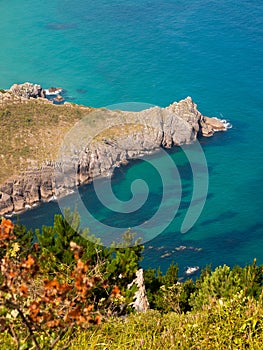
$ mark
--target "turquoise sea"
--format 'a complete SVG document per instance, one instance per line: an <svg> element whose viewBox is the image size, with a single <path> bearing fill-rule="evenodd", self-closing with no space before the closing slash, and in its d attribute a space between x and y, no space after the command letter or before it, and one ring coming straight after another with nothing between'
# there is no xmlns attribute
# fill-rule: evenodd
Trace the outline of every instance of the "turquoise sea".
<svg viewBox="0 0 263 350"><path fill-rule="evenodd" d="M183 195L179 210L174 220L162 233L146 244L142 266L165 269L173 261L178 262L182 275L188 266L198 266L226 264L230 265L251 263L256 256L259 263L263 264L263 188L262 184L263 168L262 162L263 150L262 134L263 130L263 75L262 68L263 46L263 3L255 0L224 0L194 0L190 2L170 0L128 0L66 1L48 0L43 2L10 0L0 2L1 51L0 56L0 88L9 88L12 84L28 81L40 84L45 87L63 86L67 100L96 107L129 102L147 103L164 107L187 96L191 96L203 114L229 120L233 127L224 133L217 133L213 138L200 140L207 160L209 172L209 192L203 212L192 229L184 234L180 233L180 224L186 214L192 191L192 175L187 159L180 149L170 151L169 155L178 167L182 183ZM110 212L100 206L92 186L81 188L81 195L87 203L92 203L92 214L107 224L120 227L132 226L149 219L157 207L161 197L160 177L143 161L136 161L117 170L113 180L113 191L123 200L129 199L132 180L140 178L150 179L150 195L147 202L134 216ZM56 203L47 203L20 216L20 221L30 227L52 223L54 213L60 212Z"/></svg>

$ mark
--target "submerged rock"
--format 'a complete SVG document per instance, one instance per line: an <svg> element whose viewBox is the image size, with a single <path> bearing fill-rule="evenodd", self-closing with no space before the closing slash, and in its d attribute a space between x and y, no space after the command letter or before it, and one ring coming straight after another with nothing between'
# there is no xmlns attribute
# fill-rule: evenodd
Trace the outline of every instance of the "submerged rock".
<svg viewBox="0 0 263 350"><path fill-rule="evenodd" d="M64 101L64 98L60 95L58 94L54 99L54 101L59 102L59 103Z"/></svg>

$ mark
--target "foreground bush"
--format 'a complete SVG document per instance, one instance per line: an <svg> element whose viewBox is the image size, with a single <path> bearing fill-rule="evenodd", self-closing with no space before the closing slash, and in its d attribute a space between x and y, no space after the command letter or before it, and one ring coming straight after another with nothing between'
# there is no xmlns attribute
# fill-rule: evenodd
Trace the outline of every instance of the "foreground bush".
<svg viewBox="0 0 263 350"><path fill-rule="evenodd" d="M238 350L247 349L262 350L263 325L263 321L262 317L263 313L262 298L258 301L245 297L240 293L233 297L233 299L226 301L221 300L217 301L211 301L210 305L206 307L200 312L191 312L184 314L173 313L163 314L155 310L150 310L146 313L131 315L124 318L112 318L100 325L91 327L84 331L79 328L75 330L73 341L68 349L77 350L81 349L94 350L102 349L113 350L155 350L182 349L186 350L193 349L204 350L202 349L223 350L229 349ZM4 345L0 348L4 350L11 349L15 349L16 347L9 334L0 334L0 341ZM68 344L71 336L66 334L60 344L60 349L63 348L63 344ZM54 349L59 349L59 347L54 347Z"/></svg>
<svg viewBox="0 0 263 350"><path fill-rule="evenodd" d="M79 219L78 214L67 212L67 220L57 215L53 227L43 227L41 233L38 229L35 234L20 226L15 227L10 220L2 219L0 223L0 255L1 261L0 284L0 339L1 349L115 349L233 349L262 349L263 327L263 296L262 291L263 269L254 262L244 268L238 267L219 266L213 271L207 267L195 282L190 279L183 282L178 282L178 266L172 263L164 276L160 270L147 269L144 273L147 294L152 309L145 313L134 314L130 306L137 286L129 287L139 266L143 247L137 244L131 247L134 236L129 231L124 234L122 245L118 247L104 248L97 243L86 239L88 232L81 232L79 228Z"/></svg>
<svg viewBox="0 0 263 350"><path fill-rule="evenodd" d="M88 241L81 238L63 218L57 217L53 228L42 228L45 233L38 243L32 241L31 245L26 242L26 254L23 248L23 237L20 242L16 238L14 224L9 220L3 219L0 223L0 252L2 257L1 261L0 288L0 330L4 336L10 335L17 349L32 347L38 349L51 349L60 344L65 335L74 333L77 328L87 329L93 324L99 324L103 317L113 314L119 314L128 304L123 283L129 282L138 267L137 263L141 248L121 248L117 251L106 250ZM122 273L123 277L119 288L116 284L116 273ZM124 236L125 240L130 240L134 237L127 231ZM26 236L25 231L17 229L17 233L22 237ZM74 239L83 244L81 246L67 238ZM68 346L72 340L71 336L68 340ZM53 244L47 245L48 239ZM64 260L64 254L67 260L67 265Z"/></svg>

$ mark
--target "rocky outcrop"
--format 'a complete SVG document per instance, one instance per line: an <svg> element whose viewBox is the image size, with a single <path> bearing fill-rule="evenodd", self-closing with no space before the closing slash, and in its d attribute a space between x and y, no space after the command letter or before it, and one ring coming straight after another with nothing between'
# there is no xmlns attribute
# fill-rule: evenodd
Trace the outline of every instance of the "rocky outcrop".
<svg viewBox="0 0 263 350"><path fill-rule="evenodd" d="M33 205L42 201L46 201L50 199L54 194L54 171L52 166L46 166L41 169L36 169L28 172L23 175L17 176L12 180L8 181L0 187L0 216L6 213L19 212Z"/></svg>
<svg viewBox="0 0 263 350"><path fill-rule="evenodd" d="M28 206L41 201L45 201L54 196L62 196L66 194L77 186L86 183L92 182L94 178L101 176L108 176L112 174L115 168L127 163L131 159L139 158L156 151L161 147L168 148L177 145L194 142L199 134L210 137L216 130L225 130L225 126L218 120L202 116L190 97L179 102L176 102L165 108L156 107L139 112L110 111L103 109L98 109L88 115L73 127L71 131L65 138L61 149L61 153L56 160L52 160L48 165L44 165L41 169L32 169L0 186L0 215L10 212L23 210Z"/></svg>
<svg viewBox="0 0 263 350"><path fill-rule="evenodd" d="M224 131L227 129L223 122L222 121L216 118L211 118L203 116L200 121L200 124L202 136L209 137L213 136L213 134L217 131Z"/></svg>
<svg viewBox="0 0 263 350"><path fill-rule="evenodd" d="M3 105L10 104L29 103L33 99L37 99L39 103L51 104L54 102L53 101L46 98L46 94L44 89L39 85L37 84L28 83L25 83L21 84L15 84L9 89L5 90L1 89L0 92L0 106Z"/></svg>
<svg viewBox="0 0 263 350"><path fill-rule="evenodd" d="M37 84L33 84L28 82L21 84L14 84L9 90L13 95L24 98L28 99L32 98L36 98L40 97L41 98L45 98L45 91L41 86Z"/></svg>

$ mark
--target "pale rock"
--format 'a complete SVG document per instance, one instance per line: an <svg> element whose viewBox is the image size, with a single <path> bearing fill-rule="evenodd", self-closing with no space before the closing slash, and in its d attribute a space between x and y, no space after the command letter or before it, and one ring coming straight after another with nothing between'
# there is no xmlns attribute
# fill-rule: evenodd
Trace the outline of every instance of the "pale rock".
<svg viewBox="0 0 263 350"><path fill-rule="evenodd" d="M136 285L138 289L135 293L134 297L134 301L129 304L138 312L146 312L150 307L147 296L144 281L143 273L143 269L139 269L136 273L136 278L127 286L129 290L134 283Z"/></svg>
<svg viewBox="0 0 263 350"><path fill-rule="evenodd" d="M13 95L21 97L27 99L33 98L37 98L39 97L44 98L45 96L45 92L43 88L39 85L38 84L34 84L28 82L21 84L13 84L9 90Z"/></svg>
<svg viewBox="0 0 263 350"><path fill-rule="evenodd" d="M226 129L226 127L222 121L216 118L211 118L203 116L200 120L201 134L206 137L209 137L213 136L214 132L219 131L225 131Z"/></svg>
<svg viewBox="0 0 263 350"><path fill-rule="evenodd" d="M10 195L6 193L0 192L0 215L3 215L7 213L12 213L14 209L13 203L12 199Z"/></svg>

